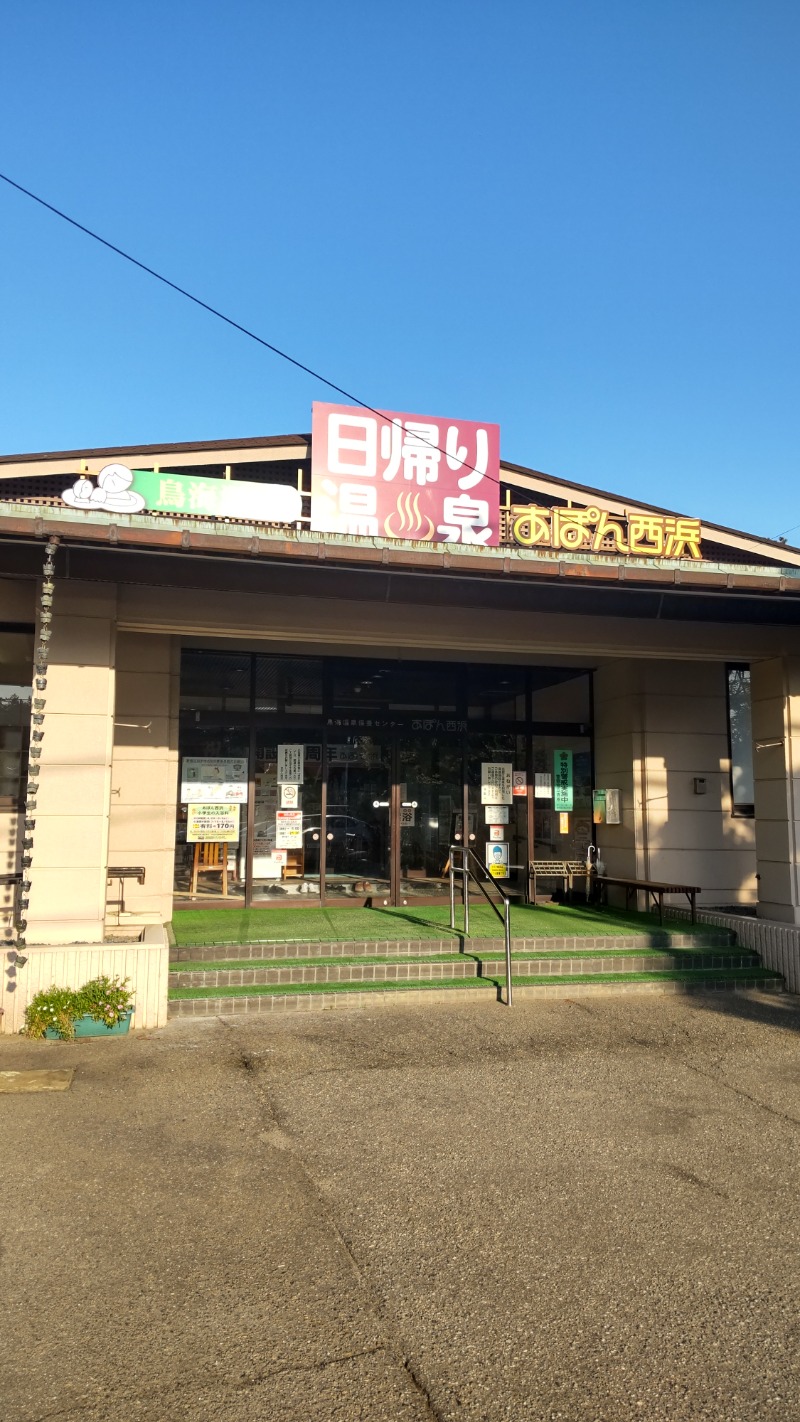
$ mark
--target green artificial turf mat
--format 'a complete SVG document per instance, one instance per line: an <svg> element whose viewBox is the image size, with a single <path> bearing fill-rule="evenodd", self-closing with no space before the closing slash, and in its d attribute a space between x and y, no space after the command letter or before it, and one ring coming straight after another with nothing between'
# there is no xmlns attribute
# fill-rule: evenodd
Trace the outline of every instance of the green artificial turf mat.
<svg viewBox="0 0 800 1422"><path fill-rule="evenodd" d="M272 995L302 995L313 993L424 990L435 988L466 988L480 986L502 986L506 983L504 974L490 977L388 982L290 984L171 989L168 995L170 1000ZM514 986L541 986L560 987L567 991L574 984L623 983L673 981L692 983L744 980L760 981L780 978L779 974L757 969L710 970L668 970L659 972L615 973L588 975L572 975L562 978L550 976L514 976Z"/></svg>
<svg viewBox="0 0 800 1422"><path fill-rule="evenodd" d="M249 959L233 959L177 961L170 964L170 973L230 971L314 967L387 964L415 964L457 962L466 959L478 962L490 957L493 961L504 956L501 949L490 953L477 951L430 954L412 956L395 954L381 955L352 955ZM689 957L705 951L710 956L724 955L749 956L751 950L723 947L704 950L702 944L686 947L675 947L667 944L660 948L618 948L563 950L532 950L512 952L512 961L527 961L533 958L542 958L550 960L566 960L578 957L585 959L659 957L667 953L676 957Z"/></svg>
<svg viewBox="0 0 800 1422"><path fill-rule="evenodd" d="M194 909L177 911L171 923L177 946L225 945L230 943L419 940L461 936L462 910L458 909L456 930L450 930L448 906L412 908L363 908L337 909L317 907L294 909ZM662 928L655 916L618 910L556 905L513 905L510 913L513 936L534 938L664 933L664 937L691 932L699 938L720 930L675 920ZM502 937L502 923L488 905L475 905L470 908L470 939Z"/></svg>

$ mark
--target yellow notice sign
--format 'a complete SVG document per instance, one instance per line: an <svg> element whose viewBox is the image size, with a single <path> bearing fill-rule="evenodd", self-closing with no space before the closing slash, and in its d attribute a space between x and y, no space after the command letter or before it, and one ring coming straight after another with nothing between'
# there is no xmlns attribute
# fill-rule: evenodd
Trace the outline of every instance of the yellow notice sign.
<svg viewBox="0 0 800 1422"><path fill-rule="evenodd" d="M187 842L238 842L239 838L240 808L239 804L198 804L187 805Z"/></svg>

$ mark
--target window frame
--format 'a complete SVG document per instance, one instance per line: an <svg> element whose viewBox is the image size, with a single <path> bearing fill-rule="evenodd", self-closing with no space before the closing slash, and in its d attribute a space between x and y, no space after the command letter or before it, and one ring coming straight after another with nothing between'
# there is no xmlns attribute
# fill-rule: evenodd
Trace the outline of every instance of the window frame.
<svg viewBox="0 0 800 1422"><path fill-rule="evenodd" d="M734 753L732 729L731 700L731 672L748 672L748 686L751 690L750 663L731 662L725 664L726 714L726 726L729 769L728 773L731 809L730 816L736 818L755 819L754 802L737 802L734 784ZM751 734L751 753L753 778L755 773L754 747Z"/></svg>

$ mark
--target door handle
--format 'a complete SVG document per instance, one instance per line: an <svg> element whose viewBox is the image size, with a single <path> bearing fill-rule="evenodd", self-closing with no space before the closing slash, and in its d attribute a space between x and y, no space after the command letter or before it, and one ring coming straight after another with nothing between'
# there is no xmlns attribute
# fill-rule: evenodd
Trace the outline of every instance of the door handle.
<svg viewBox="0 0 800 1422"><path fill-rule="evenodd" d="M389 807L390 801L373 800L373 808Z"/></svg>

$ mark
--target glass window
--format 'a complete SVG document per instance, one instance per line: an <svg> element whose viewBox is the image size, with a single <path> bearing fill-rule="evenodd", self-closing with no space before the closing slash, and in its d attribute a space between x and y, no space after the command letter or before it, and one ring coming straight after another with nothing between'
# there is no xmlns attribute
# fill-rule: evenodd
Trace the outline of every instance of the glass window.
<svg viewBox="0 0 800 1422"><path fill-rule="evenodd" d="M456 715L460 699L460 667L413 661L356 660L334 663L332 697L333 715L358 713L387 716L391 713Z"/></svg>
<svg viewBox="0 0 800 1422"><path fill-rule="evenodd" d="M251 654L184 649L181 661L181 687L180 704L182 710L197 711L250 712Z"/></svg>
<svg viewBox="0 0 800 1422"><path fill-rule="evenodd" d="M727 691L732 811L734 815L753 817L754 812L754 787L750 671L748 666L730 666L727 671Z"/></svg>
<svg viewBox="0 0 800 1422"><path fill-rule="evenodd" d="M0 632L0 808L17 810L21 806L27 766L32 686L33 656L33 632Z"/></svg>
<svg viewBox="0 0 800 1422"><path fill-rule="evenodd" d="M526 689L527 671L525 667L492 665L476 663L468 668L468 717L473 721L522 721L526 719Z"/></svg>
<svg viewBox="0 0 800 1422"><path fill-rule="evenodd" d="M342 734L335 732L328 738L328 796L325 829L327 858L326 893L329 898L362 899L377 896L379 902L388 900L390 886L391 741L387 736Z"/></svg>
<svg viewBox="0 0 800 1422"><path fill-rule="evenodd" d="M256 656L255 709L257 713L269 715L322 715L322 660L292 657Z"/></svg>
<svg viewBox="0 0 800 1422"><path fill-rule="evenodd" d="M180 745L180 767L176 824L175 894L195 900L241 899L245 893L246 859L249 731L246 727L219 724L200 726L181 726ZM184 788L191 779L205 790L193 789L184 798ZM225 789L226 783L238 787L232 791Z"/></svg>
<svg viewBox="0 0 800 1422"><path fill-rule="evenodd" d="M590 738L564 735L542 736L533 735L534 795L534 857L536 861L554 859L561 860L584 861L593 838L592 803L591 748Z"/></svg>
<svg viewBox="0 0 800 1422"><path fill-rule="evenodd" d="M253 861L252 859L253 903L320 894L321 795L322 783L322 745L320 731L268 733L258 730L255 751ZM289 772L297 778L291 781L279 780L279 774Z"/></svg>

